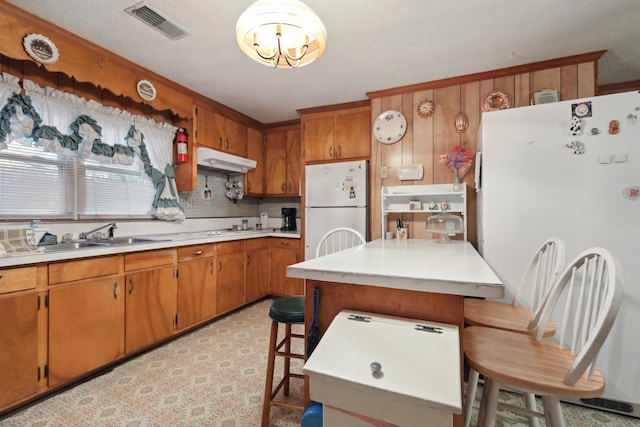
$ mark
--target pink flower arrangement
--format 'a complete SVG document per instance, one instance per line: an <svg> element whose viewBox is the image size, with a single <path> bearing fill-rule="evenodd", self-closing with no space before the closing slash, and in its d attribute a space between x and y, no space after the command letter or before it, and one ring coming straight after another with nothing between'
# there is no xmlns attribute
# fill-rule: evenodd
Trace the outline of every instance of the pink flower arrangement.
<svg viewBox="0 0 640 427"><path fill-rule="evenodd" d="M468 165L472 162L473 158L473 153L469 150L464 150L459 144L453 148L452 154L444 154L440 156L440 163L441 163L448 167L457 169L464 166Z"/></svg>

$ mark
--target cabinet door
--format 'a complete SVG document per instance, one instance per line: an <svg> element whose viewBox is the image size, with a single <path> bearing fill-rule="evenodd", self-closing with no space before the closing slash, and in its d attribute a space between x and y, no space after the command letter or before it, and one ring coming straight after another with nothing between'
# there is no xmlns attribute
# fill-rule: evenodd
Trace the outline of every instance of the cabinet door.
<svg viewBox="0 0 640 427"><path fill-rule="evenodd" d="M84 374L116 360L123 355L124 345L124 309L123 284L121 278L105 278L52 287L49 292L49 387L67 382Z"/></svg>
<svg viewBox="0 0 640 427"><path fill-rule="evenodd" d="M286 188L286 155L287 143L286 132L275 132L266 135L266 144L265 148L266 152L265 158L266 176L265 194L270 195L281 195L285 194Z"/></svg>
<svg viewBox="0 0 640 427"><path fill-rule="evenodd" d="M291 130L286 132L286 177L287 175L286 184L286 195L300 195L300 185L301 161L301 153L300 130Z"/></svg>
<svg viewBox="0 0 640 427"><path fill-rule="evenodd" d="M334 116L328 116L319 118L307 119L303 120L302 133L302 137L304 146L305 158L305 162L325 160L330 160L335 158L334 147Z"/></svg>
<svg viewBox="0 0 640 427"><path fill-rule="evenodd" d="M0 408L4 407L19 400L35 394L38 387L38 348L37 315L38 310L37 295L36 291L28 291L0 296L0 322L2 326L0 330Z"/></svg>
<svg viewBox="0 0 640 427"><path fill-rule="evenodd" d="M208 258L200 260L180 263L179 267L178 282L178 329L182 330L206 319L213 317L216 313L216 291L215 258Z"/></svg>
<svg viewBox="0 0 640 427"><path fill-rule="evenodd" d="M245 187L247 194L262 196L265 192L265 153L264 146L265 144L263 134L255 129L249 128L248 130L247 153L247 158L257 161L256 168L248 172L245 176Z"/></svg>
<svg viewBox="0 0 640 427"><path fill-rule="evenodd" d="M270 264L268 242L265 241L263 248L251 250L247 249L246 260L246 302L250 302L258 299L268 294L269 277L270 269ZM267 240L265 239L255 239L258 240Z"/></svg>
<svg viewBox="0 0 640 427"><path fill-rule="evenodd" d="M245 253L244 252L221 255L217 256L217 274L216 289L217 295L216 299L217 313L219 314L236 308L244 304L245 300Z"/></svg>
<svg viewBox="0 0 640 427"><path fill-rule="evenodd" d="M224 142L223 151L243 157L247 157L247 126L229 119L224 119Z"/></svg>
<svg viewBox="0 0 640 427"><path fill-rule="evenodd" d="M345 114L339 114L336 118L336 136L335 153L337 159L343 159L363 157L369 157L371 152L370 121L370 110L356 112Z"/></svg>
<svg viewBox="0 0 640 427"><path fill-rule="evenodd" d="M301 261L300 251L297 249L293 249L271 248L271 281L270 285L271 293L277 295L299 295L303 294L303 279L290 278L286 276L286 267Z"/></svg>
<svg viewBox="0 0 640 427"><path fill-rule="evenodd" d="M224 145L224 131L225 121L224 117L202 106L197 106L196 125L196 136L195 140L198 145L212 148L218 150L222 150Z"/></svg>
<svg viewBox="0 0 640 427"><path fill-rule="evenodd" d="M162 268L127 274L125 287L126 297L126 339L125 350L127 354L144 348L170 336L175 331L175 320L177 309L177 281L175 275L175 269L172 265Z"/></svg>

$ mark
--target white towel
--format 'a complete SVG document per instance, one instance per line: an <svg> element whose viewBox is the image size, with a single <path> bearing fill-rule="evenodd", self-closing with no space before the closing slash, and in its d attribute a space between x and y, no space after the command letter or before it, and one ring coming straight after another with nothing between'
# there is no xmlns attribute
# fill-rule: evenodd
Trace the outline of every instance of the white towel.
<svg viewBox="0 0 640 427"><path fill-rule="evenodd" d="M37 254L42 252L37 246L37 244L34 230L30 228L20 228L16 229L0 229L0 245L3 249L0 249L0 256L13 256L33 254Z"/></svg>

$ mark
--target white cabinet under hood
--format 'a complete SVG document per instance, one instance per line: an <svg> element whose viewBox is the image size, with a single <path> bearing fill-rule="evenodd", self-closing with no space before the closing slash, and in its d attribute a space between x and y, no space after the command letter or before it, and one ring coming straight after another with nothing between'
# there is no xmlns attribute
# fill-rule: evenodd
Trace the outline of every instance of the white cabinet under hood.
<svg viewBox="0 0 640 427"><path fill-rule="evenodd" d="M251 170L256 168L257 162L253 160L204 147L197 147L197 164L199 169L212 170L231 173L246 173Z"/></svg>

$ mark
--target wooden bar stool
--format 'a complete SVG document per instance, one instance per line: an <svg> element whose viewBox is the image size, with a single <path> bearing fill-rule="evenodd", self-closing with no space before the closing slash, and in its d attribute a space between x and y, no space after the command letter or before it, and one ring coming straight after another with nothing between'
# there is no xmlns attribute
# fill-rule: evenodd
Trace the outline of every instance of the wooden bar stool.
<svg viewBox="0 0 640 427"><path fill-rule="evenodd" d="M269 316L272 320L264 398L262 421L262 427L268 427L271 407L274 406L303 411L304 409L303 403L299 405L273 401L281 388L285 397L289 395L290 378L304 379L304 375L290 372L290 366L291 358L304 360L304 349L301 354L291 352L292 338L299 338L304 340L305 335L292 333L292 324L304 324L304 296L290 296L279 298L273 301L270 308ZM273 383L275 361L276 356L282 357L284 362L283 377L274 390ZM285 336L278 342L278 331L280 323L285 324Z"/></svg>

